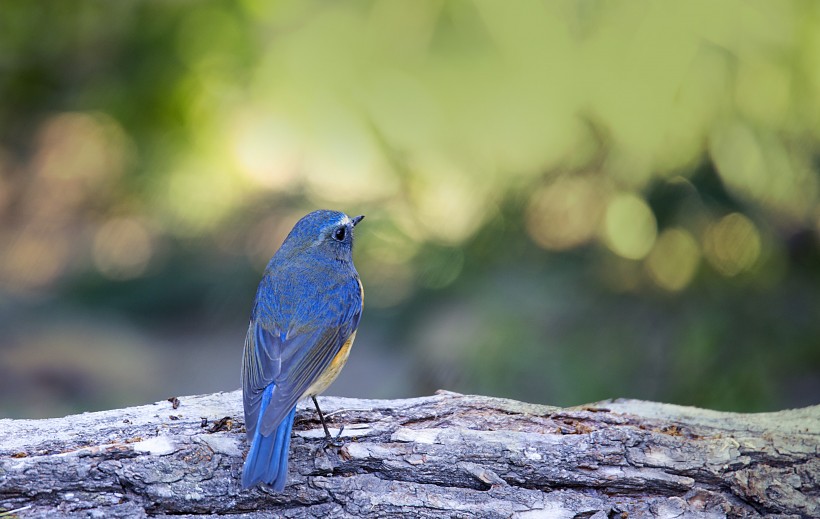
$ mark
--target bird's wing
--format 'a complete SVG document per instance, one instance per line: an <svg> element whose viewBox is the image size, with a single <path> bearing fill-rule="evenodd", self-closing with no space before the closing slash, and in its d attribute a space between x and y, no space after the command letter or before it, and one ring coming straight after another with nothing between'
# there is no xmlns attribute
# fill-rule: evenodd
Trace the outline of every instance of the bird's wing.
<svg viewBox="0 0 820 519"><path fill-rule="evenodd" d="M322 309L316 309L318 325L309 331L286 333L276 329L268 330L255 321L251 323L246 340L243 368L243 384L246 414L246 426L250 438L256 427L263 393L267 385L274 384L270 402L264 410L261 422L261 433L266 436L274 430L311 385L325 370L350 336L356 330L361 315L362 297L358 280L352 279L355 284L355 290L340 290L335 296L342 299L344 312L325 317Z"/></svg>
<svg viewBox="0 0 820 519"><path fill-rule="evenodd" d="M256 319L252 319L247 332L244 346L242 372L243 401L245 413L246 428L248 439L253 438L258 422L259 414L262 410L262 401L264 392L281 370L279 335L276 331L266 331Z"/></svg>

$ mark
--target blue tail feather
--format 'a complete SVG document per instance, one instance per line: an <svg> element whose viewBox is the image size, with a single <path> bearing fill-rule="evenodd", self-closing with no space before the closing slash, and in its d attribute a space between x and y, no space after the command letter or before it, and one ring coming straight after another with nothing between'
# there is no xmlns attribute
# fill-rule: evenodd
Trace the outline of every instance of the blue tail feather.
<svg viewBox="0 0 820 519"><path fill-rule="evenodd" d="M250 488L261 482L271 485L275 491L283 491L287 479L288 455L292 428L295 416L295 406L279 425L273 433L268 436L262 436L260 432L261 419L270 399L270 391L266 390L260 407L259 418L250 449L243 468L242 482L243 488Z"/></svg>

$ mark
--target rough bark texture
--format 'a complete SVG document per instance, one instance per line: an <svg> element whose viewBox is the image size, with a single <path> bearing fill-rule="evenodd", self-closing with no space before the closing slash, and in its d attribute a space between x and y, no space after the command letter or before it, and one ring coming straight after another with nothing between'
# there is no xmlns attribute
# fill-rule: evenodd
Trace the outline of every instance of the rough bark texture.
<svg viewBox="0 0 820 519"><path fill-rule="evenodd" d="M553 517L557 518L678 517L820 517L820 406L763 414L735 414L633 400L610 401L574 408L556 408L495 398L447 393L405 400L364 400L326 397L319 400L334 426L345 424L343 448L326 447L314 410L300 403L292 441L289 483L283 494L241 489L239 482L246 445L239 391L179 398L178 407L168 401L137 407L44 420L0 420L0 510L21 517L113 517L238 515L242 517Z"/></svg>

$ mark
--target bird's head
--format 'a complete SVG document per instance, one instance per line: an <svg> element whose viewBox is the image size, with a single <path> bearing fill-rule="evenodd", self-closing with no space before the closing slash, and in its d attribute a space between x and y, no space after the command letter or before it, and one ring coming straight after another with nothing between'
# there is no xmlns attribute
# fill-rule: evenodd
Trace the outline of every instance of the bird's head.
<svg viewBox="0 0 820 519"><path fill-rule="evenodd" d="M333 258L343 261L352 261L353 229L364 217L363 215L351 217L339 211L323 210L317 210L306 215L297 222L285 240L280 250L289 253L307 253L318 254L329 258Z"/></svg>

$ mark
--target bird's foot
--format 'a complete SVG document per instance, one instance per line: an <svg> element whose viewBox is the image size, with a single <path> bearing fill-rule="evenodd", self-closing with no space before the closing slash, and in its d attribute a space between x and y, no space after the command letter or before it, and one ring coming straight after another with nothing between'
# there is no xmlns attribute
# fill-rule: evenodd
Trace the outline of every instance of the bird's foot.
<svg viewBox="0 0 820 519"><path fill-rule="evenodd" d="M344 425L342 424L338 432L335 437L330 434L328 429L326 433L324 448L334 447L337 448L341 448L345 443L344 439L340 438L344 430Z"/></svg>

